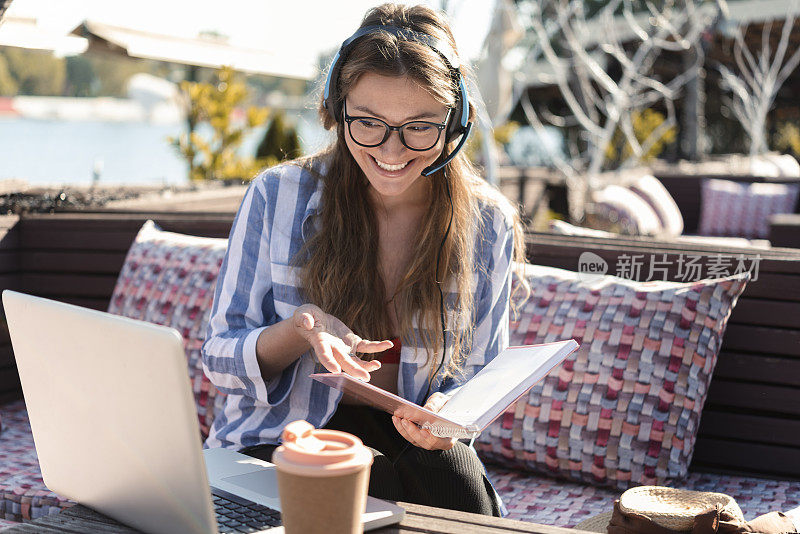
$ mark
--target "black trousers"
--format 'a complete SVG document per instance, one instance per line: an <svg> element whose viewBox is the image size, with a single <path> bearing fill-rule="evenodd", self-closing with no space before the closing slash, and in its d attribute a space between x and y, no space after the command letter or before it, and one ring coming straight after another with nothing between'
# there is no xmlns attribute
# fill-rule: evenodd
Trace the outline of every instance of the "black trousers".
<svg viewBox="0 0 800 534"><path fill-rule="evenodd" d="M374 458L371 470L368 494L374 497L396 501L402 501L487 515L501 516L494 492L486 476L484 468L474 451L462 442L457 442L453 448L447 451L431 451L413 446L399 434L392 423L390 415L370 407L341 404L325 428L344 431L358 436L372 451ZM269 462L277 445L260 445L243 449L243 453Z"/></svg>

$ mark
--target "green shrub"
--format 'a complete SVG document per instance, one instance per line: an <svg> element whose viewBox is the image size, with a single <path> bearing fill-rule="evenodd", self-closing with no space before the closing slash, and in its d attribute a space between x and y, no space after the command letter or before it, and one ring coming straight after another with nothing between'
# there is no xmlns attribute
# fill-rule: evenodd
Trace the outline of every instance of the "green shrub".
<svg viewBox="0 0 800 534"><path fill-rule="evenodd" d="M244 104L248 97L246 86L230 67L222 67L216 74L215 79L209 83L191 82L182 82L181 87L190 101L189 120L192 125L197 126L207 123L212 133L210 138L205 138L195 129L176 138L169 138L170 142L189 163L189 175L191 180L251 180L264 163L247 157L240 156L237 151L248 132L261 125L267 120L268 109L250 106L245 110L246 118L244 124L236 124L232 119L234 109Z"/></svg>
<svg viewBox="0 0 800 534"><path fill-rule="evenodd" d="M299 139L295 128L287 124L284 113L279 111L275 113L256 151L256 159L263 161L270 166L274 165L281 161L297 158L301 155L301 149Z"/></svg>

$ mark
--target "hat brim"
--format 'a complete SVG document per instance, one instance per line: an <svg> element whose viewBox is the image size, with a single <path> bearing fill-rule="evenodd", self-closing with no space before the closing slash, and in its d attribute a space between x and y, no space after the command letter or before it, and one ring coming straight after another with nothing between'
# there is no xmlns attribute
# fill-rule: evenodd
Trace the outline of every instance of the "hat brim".
<svg viewBox="0 0 800 534"><path fill-rule="evenodd" d="M602 512L583 521L574 526L573 529L578 530L600 533L606 534L607 528L613 514L613 509L612 511Z"/></svg>

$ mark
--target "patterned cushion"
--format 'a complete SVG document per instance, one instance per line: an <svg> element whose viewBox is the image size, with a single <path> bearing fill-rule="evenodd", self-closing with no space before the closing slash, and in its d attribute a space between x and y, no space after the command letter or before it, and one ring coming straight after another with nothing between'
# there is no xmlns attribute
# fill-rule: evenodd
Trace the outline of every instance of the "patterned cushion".
<svg viewBox="0 0 800 534"><path fill-rule="evenodd" d="M611 510L615 499L619 498L622 491L560 480L540 475L490 466L487 472L509 511L509 518L513 519L569 528L590 517ZM673 487L698 491L710 491L728 494L736 500L748 521L767 512L781 510L786 511L800 506L800 481L779 481L756 478L710 474L690 473L682 483L673 485Z"/></svg>
<svg viewBox="0 0 800 534"><path fill-rule="evenodd" d="M692 283L654 282L641 283L605 275L584 281L578 273L558 269L528 265L525 273L532 287L532 297L521 307L519 320L512 323L511 345L530 344L573 338L582 344L580 348L486 429L475 443L482 458L508 466L542 472L580 481L623 488L639 484L665 484L685 476L692 456L700 416L728 317L745 285L747 274Z"/></svg>
<svg viewBox="0 0 800 534"><path fill-rule="evenodd" d="M71 501L59 496L47 489L43 482L24 401L17 401L0 407L6 425L0 438L0 518L11 521L31 520L45 515L57 513L62 509L74 505Z"/></svg>
<svg viewBox="0 0 800 534"><path fill-rule="evenodd" d="M213 298L215 282L226 250L227 239L198 237L162 231L151 221L147 221L139 232L127 255L112 295L108 312L176 328L184 339L192 387L203 439L207 436L215 415L221 408L224 396L214 388L203 372L200 350L204 340Z"/></svg>
<svg viewBox="0 0 800 534"><path fill-rule="evenodd" d="M800 192L800 184L770 183L758 183L744 184L726 180L708 179L703 182L701 193L701 211L699 229L700 235L737 236L751 238L767 238L769 231L769 217L775 214L794 212Z"/></svg>

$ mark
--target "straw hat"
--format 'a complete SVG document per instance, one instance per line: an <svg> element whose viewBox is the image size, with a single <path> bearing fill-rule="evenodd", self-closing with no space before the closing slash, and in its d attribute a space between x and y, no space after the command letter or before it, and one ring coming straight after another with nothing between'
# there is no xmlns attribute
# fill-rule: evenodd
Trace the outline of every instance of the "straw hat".
<svg viewBox="0 0 800 534"><path fill-rule="evenodd" d="M574 526L573 529L606 534L607 528L613 514L613 511L606 511L608 512L603 512L587 519Z"/></svg>
<svg viewBox="0 0 800 534"><path fill-rule="evenodd" d="M733 498L722 493L703 492L656 486L640 486L625 491L619 499L619 509L624 514L636 514L644 516L663 527L675 531L689 531L693 529L695 517L719 506L720 511L725 520L745 524L743 513ZM613 512L605 512L584 521L575 526L576 529L597 532L605 532Z"/></svg>

